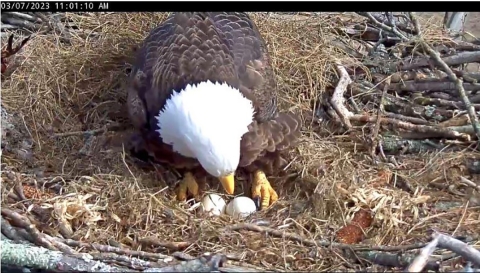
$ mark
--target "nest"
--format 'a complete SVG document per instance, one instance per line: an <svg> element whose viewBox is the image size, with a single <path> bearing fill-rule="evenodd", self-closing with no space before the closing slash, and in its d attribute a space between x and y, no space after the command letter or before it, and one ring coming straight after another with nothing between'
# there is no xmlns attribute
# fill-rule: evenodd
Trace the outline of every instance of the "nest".
<svg viewBox="0 0 480 273"><path fill-rule="evenodd" d="M454 134L438 123L459 119L452 105L439 105L442 99L424 95L423 103L406 103L420 84L451 84L444 74L421 64L409 69L404 68L414 64L415 56L425 59L416 41L383 36L371 19L354 14L252 14L268 45L280 90L280 107L302 112L304 123L302 143L292 152L285 176L271 178L281 199L272 207L242 220L232 219L226 216L207 218L172 199L172 187L179 178L173 171L157 166L158 171L147 171L134 162L124 148L124 142L131 132L125 106L125 87L135 48L152 28L168 15L161 13L67 13L62 15L62 28L37 33L18 54L11 57L9 69L2 77L2 133L9 131L2 140L2 234L13 241L29 241L39 246L73 255L89 253L92 259L137 270L175 264L180 260L194 260L208 253L227 255L221 268L236 266L245 271L264 270L313 271L359 269L381 270L381 265L400 269L414 260L406 254L388 265L388 257L398 252L422 247L428 241L431 229L453 235L467 237L470 244L479 243L478 220L480 216L473 163L480 156L470 146L475 135L464 113L465 122L449 125L465 128ZM439 47L455 48L457 43L439 27L430 22L422 22L422 35L427 43ZM399 60L389 56L394 49L380 50L382 41L395 40L394 48L413 58L398 72ZM449 252L441 252L439 258L452 260L452 267L460 260ZM422 113L419 117L407 117L405 105ZM355 255L340 251L361 242ZM471 98L477 85L472 81L466 95ZM341 78L347 79L348 90L339 90ZM437 81L423 81L425 74ZM461 100L450 99L461 108ZM480 52L473 43L473 49L467 52ZM212 190L222 191L213 182ZM456 93L444 91L453 98ZM392 246L383 249L373 246Z"/></svg>

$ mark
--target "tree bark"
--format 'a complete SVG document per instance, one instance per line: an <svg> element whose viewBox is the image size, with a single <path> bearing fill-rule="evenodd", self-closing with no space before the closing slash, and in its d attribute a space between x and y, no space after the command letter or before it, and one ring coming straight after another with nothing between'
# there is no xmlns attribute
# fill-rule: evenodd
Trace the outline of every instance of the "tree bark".
<svg viewBox="0 0 480 273"><path fill-rule="evenodd" d="M460 32L464 31L464 27L468 14L468 12L453 12L449 12L447 21L445 26L446 28L456 32Z"/></svg>

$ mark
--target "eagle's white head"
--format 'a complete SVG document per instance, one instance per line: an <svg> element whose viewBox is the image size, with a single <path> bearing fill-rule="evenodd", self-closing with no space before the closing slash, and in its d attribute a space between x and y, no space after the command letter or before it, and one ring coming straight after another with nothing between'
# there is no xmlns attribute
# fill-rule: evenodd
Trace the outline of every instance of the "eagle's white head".
<svg viewBox="0 0 480 273"><path fill-rule="evenodd" d="M252 123L255 110L251 102L237 89L232 87L225 83L214 83L208 81L193 85L187 85L185 89L178 92L174 91L157 117L160 135L165 143L172 145L175 151L187 157L196 158L205 170L210 174L218 178L227 192L233 195L234 187L234 173L238 166L240 158L240 144L242 136L248 131L248 125Z"/></svg>

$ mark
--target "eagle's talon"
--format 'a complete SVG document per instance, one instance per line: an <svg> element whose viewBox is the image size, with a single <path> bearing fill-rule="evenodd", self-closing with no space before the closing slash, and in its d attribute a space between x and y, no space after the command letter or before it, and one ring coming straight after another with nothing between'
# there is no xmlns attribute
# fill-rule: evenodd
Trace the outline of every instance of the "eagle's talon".
<svg viewBox="0 0 480 273"><path fill-rule="evenodd" d="M179 184L177 194L177 200L181 201L185 201L187 199L187 195L191 195L196 201L199 197L199 186L196 181L192 173L188 172L187 172L182 180Z"/></svg>
<svg viewBox="0 0 480 273"><path fill-rule="evenodd" d="M261 203L262 199L261 196L255 196L257 197L253 197L252 199L254 202L257 209L257 210L261 210Z"/></svg>
<svg viewBox="0 0 480 273"><path fill-rule="evenodd" d="M255 171L252 188L252 198L254 201L259 199L260 202L256 202L258 209L258 203L260 203L260 210L263 210L267 208L276 201L278 200L278 195L272 187L266 177L265 173L261 171Z"/></svg>

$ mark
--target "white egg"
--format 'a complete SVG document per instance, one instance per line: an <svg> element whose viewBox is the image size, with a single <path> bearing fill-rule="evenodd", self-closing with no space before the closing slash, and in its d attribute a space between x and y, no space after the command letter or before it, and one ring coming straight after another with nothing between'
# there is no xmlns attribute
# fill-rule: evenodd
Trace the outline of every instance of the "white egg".
<svg viewBox="0 0 480 273"><path fill-rule="evenodd" d="M240 196L235 198L230 202L229 203L226 208L226 214L227 214L235 218L241 218L246 217L253 213L257 211L257 209L255 203L251 198L244 196Z"/></svg>
<svg viewBox="0 0 480 273"><path fill-rule="evenodd" d="M224 212L226 204L225 200L220 196L216 194L207 194L202 200L200 206L200 211L209 213L209 215L220 215Z"/></svg>

